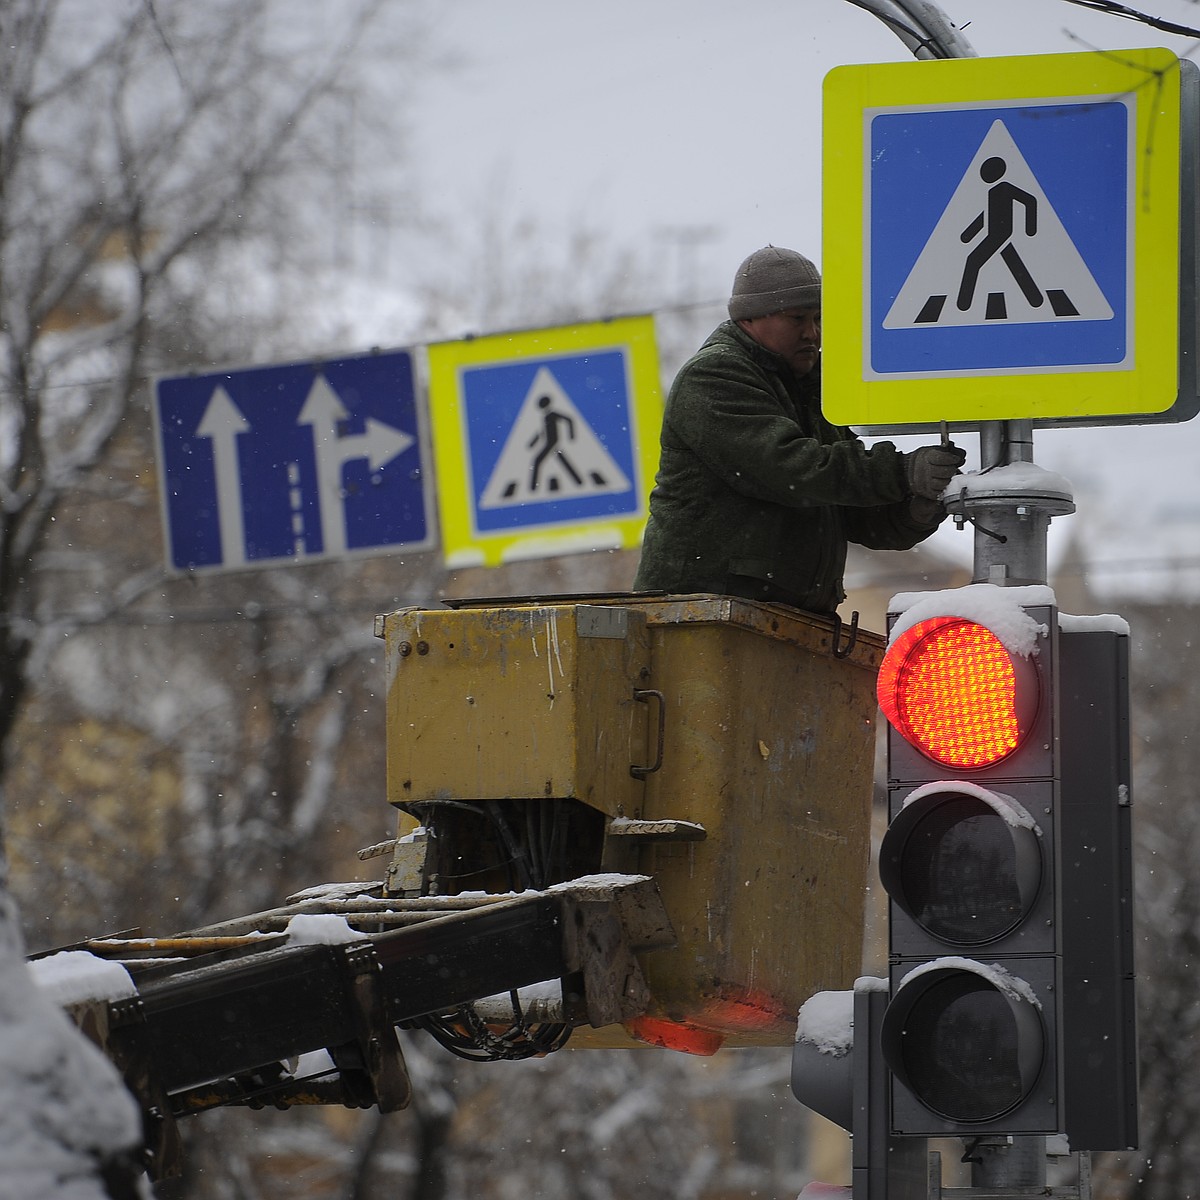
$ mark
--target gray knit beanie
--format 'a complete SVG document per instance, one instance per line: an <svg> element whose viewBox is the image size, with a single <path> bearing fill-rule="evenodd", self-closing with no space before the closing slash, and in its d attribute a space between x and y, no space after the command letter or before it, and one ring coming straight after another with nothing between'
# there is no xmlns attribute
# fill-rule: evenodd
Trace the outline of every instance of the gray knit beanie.
<svg viewBox="0 0 1200 1200"><path fill-rule="evenodd" d="M769 245L749 255L737 270L728 307L730 317L735 320L748 319L772 314L794 308L820 308L820 275L814 264L807 258L795 251Z"/></svg>

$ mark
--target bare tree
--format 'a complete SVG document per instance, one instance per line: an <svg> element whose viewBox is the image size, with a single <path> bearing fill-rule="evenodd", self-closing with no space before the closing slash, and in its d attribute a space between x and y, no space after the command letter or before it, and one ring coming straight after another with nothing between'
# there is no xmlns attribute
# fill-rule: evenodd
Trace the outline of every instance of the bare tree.
<svg viewBox="0 0 1200 1200"><path fill-rule="evenodd" d="M345 80L380 5L374 0L336 6L251 0L214 0L203 5L130 0L99 6L80 0L9 0L0 11L0 599L0 798L9 780L14 733L35 687L45 680L66 635L123 614L131 603L164 591L154 538L145 536L152 507L145 426L147 377L165 365L206 361L205 335L218 321L245 333L263 328L273 248L299 229L310 233L332 214L297 210L298 180L320 172L337 152L339 127L326 118L345 102ZM77 1067L88 1047L38 1001L16 953L0 960L0 1042L6 1050L20 1038L44 1056L28 1067L50 1085L0 1104L0 1173L7 1181L29 1142L21 1121L42 1132L39 1174L20 1177L21 1197L117 1195L113 1164L129 1149L130 1128L113 1119L111 1070ZM352 655L343 637L322 660L286 677L275 666L260 625L251 652L270 753L236 800L249 808L269 797L286 808L285 823L294 837L312 829L322 780L295 778L288 740ZM20 948L13 904L0 893L0 945ZM315 719L315 742L335 740L340 710L335 703ZM83 1162L55 1175L55 1163L82 1151ZM296 238L290 249L293 262L312 238Z"/></svg>
<svg viewBox="0 0 1200 1200"><path fill-rule="evenodd" d="M63 568L80 569L78 547L53 544L52 526L66 504L90 485L140 402L152 367L188 352L202 359L208 347L190 341L211 277L230 279L230 260L257 268L269 230L277 234L297 177L322 165L334 129L318 120L333 103L378 5L374 0L338 7L338 24L318 20L323 8L309 4L279 7L266 0L222 0L201 6L128 2L100 7L70 0L15 0L4 8L0 68L6 83L0 115L0 418L5 434L0 473L0 763L42 646L62 634L58 612ZM159 570L144 556L90 597L94 613L118 610L159 580ZM226 325L242 325L253 316L257 295L221 314ZM249 291L257 281L251 271L241 286Z"/></svg>
<svg viewBox="0 0 1200 1200"><path fill-rule="evenodd" d="M496 184L480 204L478 221L446 229L435 228L442 271L422 270L419 293L425 317L419 331L422 336L447 336L599 319L621 313L649 312L661 305L666 290L651 264L615 241L601 228L580 219L554 230L511 207L503 184Z"/></svg>

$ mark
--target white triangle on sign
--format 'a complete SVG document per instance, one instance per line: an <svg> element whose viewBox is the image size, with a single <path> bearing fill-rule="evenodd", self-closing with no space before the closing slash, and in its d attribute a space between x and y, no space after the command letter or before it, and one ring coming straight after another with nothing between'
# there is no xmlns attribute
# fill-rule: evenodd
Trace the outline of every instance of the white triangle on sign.
<svg viewBox="0 0 1200 1200"><path fill-rule="evenodd" d="M543 366L538 369L481 497L479 509L494 509L523 504L629 491L631 484L550 370Z"/></svg>
<svg viewBox="0 0 1200 1200"><path fill-rule="evenodd" d="M991 126L883 321L884 329L911 329L1112 319L1113 310L1001 119Z"/></svg>

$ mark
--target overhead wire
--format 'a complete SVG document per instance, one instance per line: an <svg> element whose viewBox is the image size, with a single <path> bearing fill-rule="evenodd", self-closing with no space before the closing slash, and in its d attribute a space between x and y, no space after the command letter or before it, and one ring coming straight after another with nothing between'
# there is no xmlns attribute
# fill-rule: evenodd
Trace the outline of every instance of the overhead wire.
<svg viewBox="0 0 1200 1200"><path fill-rule="evenodd" d="M1064 2L1095 11L1139 22L1161 31L1179 35L1200 38L1200 29L1188 26L1136 10L1115 0L1064 0Z"/></svg>

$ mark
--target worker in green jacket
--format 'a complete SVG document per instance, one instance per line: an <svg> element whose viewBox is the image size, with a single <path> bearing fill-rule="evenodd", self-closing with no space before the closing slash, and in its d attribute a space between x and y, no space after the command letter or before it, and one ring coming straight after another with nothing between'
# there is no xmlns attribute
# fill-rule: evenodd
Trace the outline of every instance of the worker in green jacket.
<svg viewBox="0 0 1200 1200"><path fill-rule="evenodd" d="M749 256L737 271L728 308L730 316L679 371L667 399L661 435L661 454L634 590L677 594L713 593L788 604L817 614L831 614L844 598L843 578L848 541L876 549L907 550L930 535L946 515L939 497L964 462L964 452L951 444L926 446L905 454L888 441L868 447L849 430L826 422L820 407L820 275L812 262L797 252L769 245Z"/></svg>

